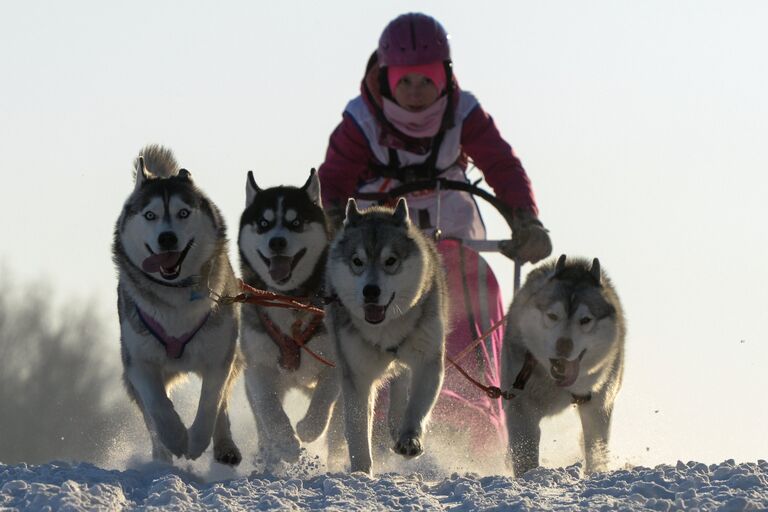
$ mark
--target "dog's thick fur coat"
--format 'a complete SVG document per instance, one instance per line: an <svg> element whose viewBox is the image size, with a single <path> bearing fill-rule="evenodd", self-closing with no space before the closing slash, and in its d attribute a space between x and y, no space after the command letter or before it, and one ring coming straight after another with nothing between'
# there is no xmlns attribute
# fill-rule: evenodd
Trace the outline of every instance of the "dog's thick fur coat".
<svg viewBox="0 0 768 512"><path fill-rule="evenodd" d="M509 462L517 477L539 465L540 425L542 418L558 413L573 403L577 403L583 431L583 444L587 473L603 470L606 464L611 417L615 398L621 385L624 366L625 321L621 304L612 284L597 260L567 259L563 254L557 262L550 261L533 270L511 304L503 348L502 385L504 389L512 389L517 396L505 404L509 442ZM534 365L523 390L512 388L527 359Z"/></svg>
<svg viewBox="0 0 768 512"><path fill-rule="evenodd" d="M169 462L173 456L197 459L213 440L214 456L218 462L233 465L240 463L241 456L232 439L227 412L227 398L237 371L237 346L239 310L235 305L219 306L208 297L208 285L220 294L237 294L237 282L227 255L226 227L217 208L194 184L188 171L179 168L170 150L157 146L145 147L135 162L136 177L135 188L128 198L116 225L113 246L113 257L118 273L118 308L121 331L121 348L125 385L130 396L138 405L150 434L154 459ZM182 422L169 397L169 391L174 382L190 373L196 373L203 381L197 414L189 430Z"/></svg>
<svg viewBox="0 0 768 512"><path fill-rule="evenodd" d="M423 432L442 385L447 315L445 278L435 246L409 220L406 202L402 198L394 210L376 207L360 212L353 199L348 203L344 225L331 246L327 273L328 289L339 299L328 306L326 319L329 331L335 342L342 384L346 431L352 471L372 472L371 443L373 412L378 386L388 378L392 378L390 390L389 427L395 452L407 457L419 456L423 450Z"/></svg>

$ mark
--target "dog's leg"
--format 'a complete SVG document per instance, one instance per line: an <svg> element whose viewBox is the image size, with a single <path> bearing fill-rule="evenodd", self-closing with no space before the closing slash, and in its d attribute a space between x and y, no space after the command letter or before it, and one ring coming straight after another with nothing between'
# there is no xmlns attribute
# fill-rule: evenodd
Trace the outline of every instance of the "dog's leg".
<svg viewBox="0 0 768 512"><path fill-rule="evenodd" d="M519 397L506 404L505 410L509 441L507 459L507 464L512 467L515 477L520 477L529 470L539 466L539 446L541 434L540 425L542 414L531 404L523 398Z"/></svg>
<svg viewBox="0 0 768 512"><path fill-rule="evenodd" d="M351 472L360 471L370 474L372 462L371 451L371 435L373 412L373 381L369 375L352 374L349 370L342 376L342 387L345 412L345 422L347 441L350 456Z"/></svg>
<svg viewBox="0 0 768 512"><path fill-rule="evenodd" d="M152 446L152 457L154 461L170 464L172 461L172 454L162 443L159 438L156 428L152 420L134 388L126 376L125 383L129 394L139 409L141 413L149 433Z"/></svg>
<svg viewBox="0 0 768 512"><path fill-rule="evenodd" d="M422 435L429 415L437 399L442 384L444 371L442 350L436 356L430 359L422 360L411 366L411 374L408 403L403 416L403 421L398 435L398 439L393 449L397 453L406 457L417 457L423 453Z"/></svg>
<svg viewBox="0 0 768 512"><path fill-rule="evenodd" d="M326 433L327 453L328 451L326 467L329 472L344 471L346 460L349 460L345 440L344 413L344 409L341 397L340 395L333 406L330 423Z"/></svg>
<svg viewBox="0 0 768 512"><path fill-rule="evenodd" d="M605 470L608 460L608 445L612 412L612 405L608 406L598 396L594 396L592 400L578 406L583 432L583 441L585 460L585 472L589 474Z"/></svg>
<svg viewBox="0 0 768 512"><path fill-rule="evenodd" d="M405 371L395 377L390 381L389 392L388 421L389 435L393 443L399 441L399 431L403 421L406 405L408 402L408 387L411 376L409 371Z"/></svg>
<svg viewBox="0 0 768 512"><path fill-rule="evenodd" d="M233 440L230 427L230 421L228 415L228 400L233 382L236 376L236 371L231 371L225 391L225 395L221 405L214 429L213 440L214 459L219 463L236 466L241 462L242 457L240 452Z"/></svg>
<svg viewBox="0 0 768 512"><path fill-rule="evenodd" d="M340 388L337 376L338 372L333 368L326 368L321 371L307 411L304 417L297 423L296 431L300 439L304 442L311 442L317 439L327 428L333 406L339 393Z"/></svg>
<svg viewBox="0 0 768 512"><path fill-rule="evenodd" d="M135 363L126 369L126 377L131 385L148 426L151 422L150 435L153 440L153 457L157 460L170 461L165 450L155 444L155 437L159 438L166 449L179 458L185 453L187 446L187 431L168 396L166 391L165 384L158 368L139 363Z"/></svg>
<svg viewBox="0 0 768 512"><path fill-rule="evenodd" d="M259 406L255 401L255 391L251 390L254 385L246 369L244 382L247 400L253 413L257 429L257 455L254 463L265 463L265 469L280 462L280 459L270 449L274 444L269 437L269 431L260 412Z"/></svg>
<svg viewBox="0 0 768 512"><path fill-rule="evenodd" d="M285 461L292 463L298 461L301 447L300 441L295 434L289 419L282 406L282 400L284 392L281 388L281 377L278 369L262 365L248 367L245 371L245 375L248 393L252 408L257 419L259 434L260 449L269 457L276 456Z"/></svg>
<svg viewBox="0 0 768 512"><path fill-rule="evenodd" d="M230 366L220 368L212 364L203 375L200 398L195 419L188 432L188 445L186 456L190 459L197 459L205 450L211 441L215 424L224 399L229 377L231 370Z"/></svg>

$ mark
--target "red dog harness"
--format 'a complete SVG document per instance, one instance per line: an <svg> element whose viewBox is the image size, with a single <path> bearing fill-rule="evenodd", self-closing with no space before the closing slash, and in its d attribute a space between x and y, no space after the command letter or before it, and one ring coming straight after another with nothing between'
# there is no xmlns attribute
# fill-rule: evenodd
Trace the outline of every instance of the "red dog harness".
<svg viewBox="0 0 768 512"><path fill-rule="evenodd" d="M333 366L333 364L327 361L320 356L310 350L306 345L314 335L322 323L322 315L313 315L305 328L301 331L302 319L296 319L291 328L291 335L284 333L268 316L262 309L258 309L257 312L259 318L266 331L277 346L280 351L279 364L283 369L290 371L294 371L299 368L301 361L301 355L300 350L303 348L314 357L326 365Z"/></svg>

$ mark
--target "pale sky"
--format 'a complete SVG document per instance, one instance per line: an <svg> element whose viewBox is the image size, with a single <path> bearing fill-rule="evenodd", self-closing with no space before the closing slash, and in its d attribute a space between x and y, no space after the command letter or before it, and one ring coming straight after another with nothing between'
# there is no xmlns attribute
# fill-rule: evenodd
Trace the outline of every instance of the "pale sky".
<svg viewBox="0 0 768 512"><path fill-rule="evenodd" d="M600 258L622 297L629 323L625 382L616 405L612 447L618 459L647 465L680 460L767 459L768 328L764 319L768 296L768 242L765 229L768 158L764 145L768 129L767 3L758 1L562 1L351 2L4 2L0 8L0 270L49 286L61 302L95 298L100 313L113 319L114 337L106 341L117 358L116 278L109 254L113 225L131 188L131 161L145 143L166 144L223 211L234 240L245 195L246 170L253 169L261 186L303 183L310 167L321 164L328 138L348 100L356 94L366 61L386 23L401 12L422 11L436 16L451 34L455 72L463 88L475 93L519 155L533 183L544 224L550 229L556 252ZM511 292L511 266L498 256L490 259L503 286ZM498 218L488 217L491 238L509 235ZM574 429L575 416L552 427Z"/></svg>

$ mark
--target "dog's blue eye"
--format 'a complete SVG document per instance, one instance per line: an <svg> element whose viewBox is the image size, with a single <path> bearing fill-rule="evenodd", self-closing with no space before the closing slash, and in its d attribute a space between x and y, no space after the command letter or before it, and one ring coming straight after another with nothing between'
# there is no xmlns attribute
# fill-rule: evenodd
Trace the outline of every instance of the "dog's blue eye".
<svg viewBox="0 0 768 512"><path fill-rule="evenodd" d="M259 227L263 228L267 228L269 226L269 222L267 220L263 219L261 219L258 223Z"/></svg>
<svg viewBox="0 0 768 512"><path fill-rule="evenodd" d="M295 220L291 222L291 224L294 227L299 227L301 225L301 221L298 219Z"/></svg>
<svg viewBox="0 0 768 512"><path fill-rule="evenodd" d="M185 218L189 217L190 213L191 212L187 209L181 209L178 213L179 218L185 219Z"/></svg>
<svg viewBox="0 0 768 512"><path fill-rule="evenodd" d="M144 217L146 220L151 221L156 219L156 215L152 212L151 211L147 211L146 213L145 211Z"/></svg>

